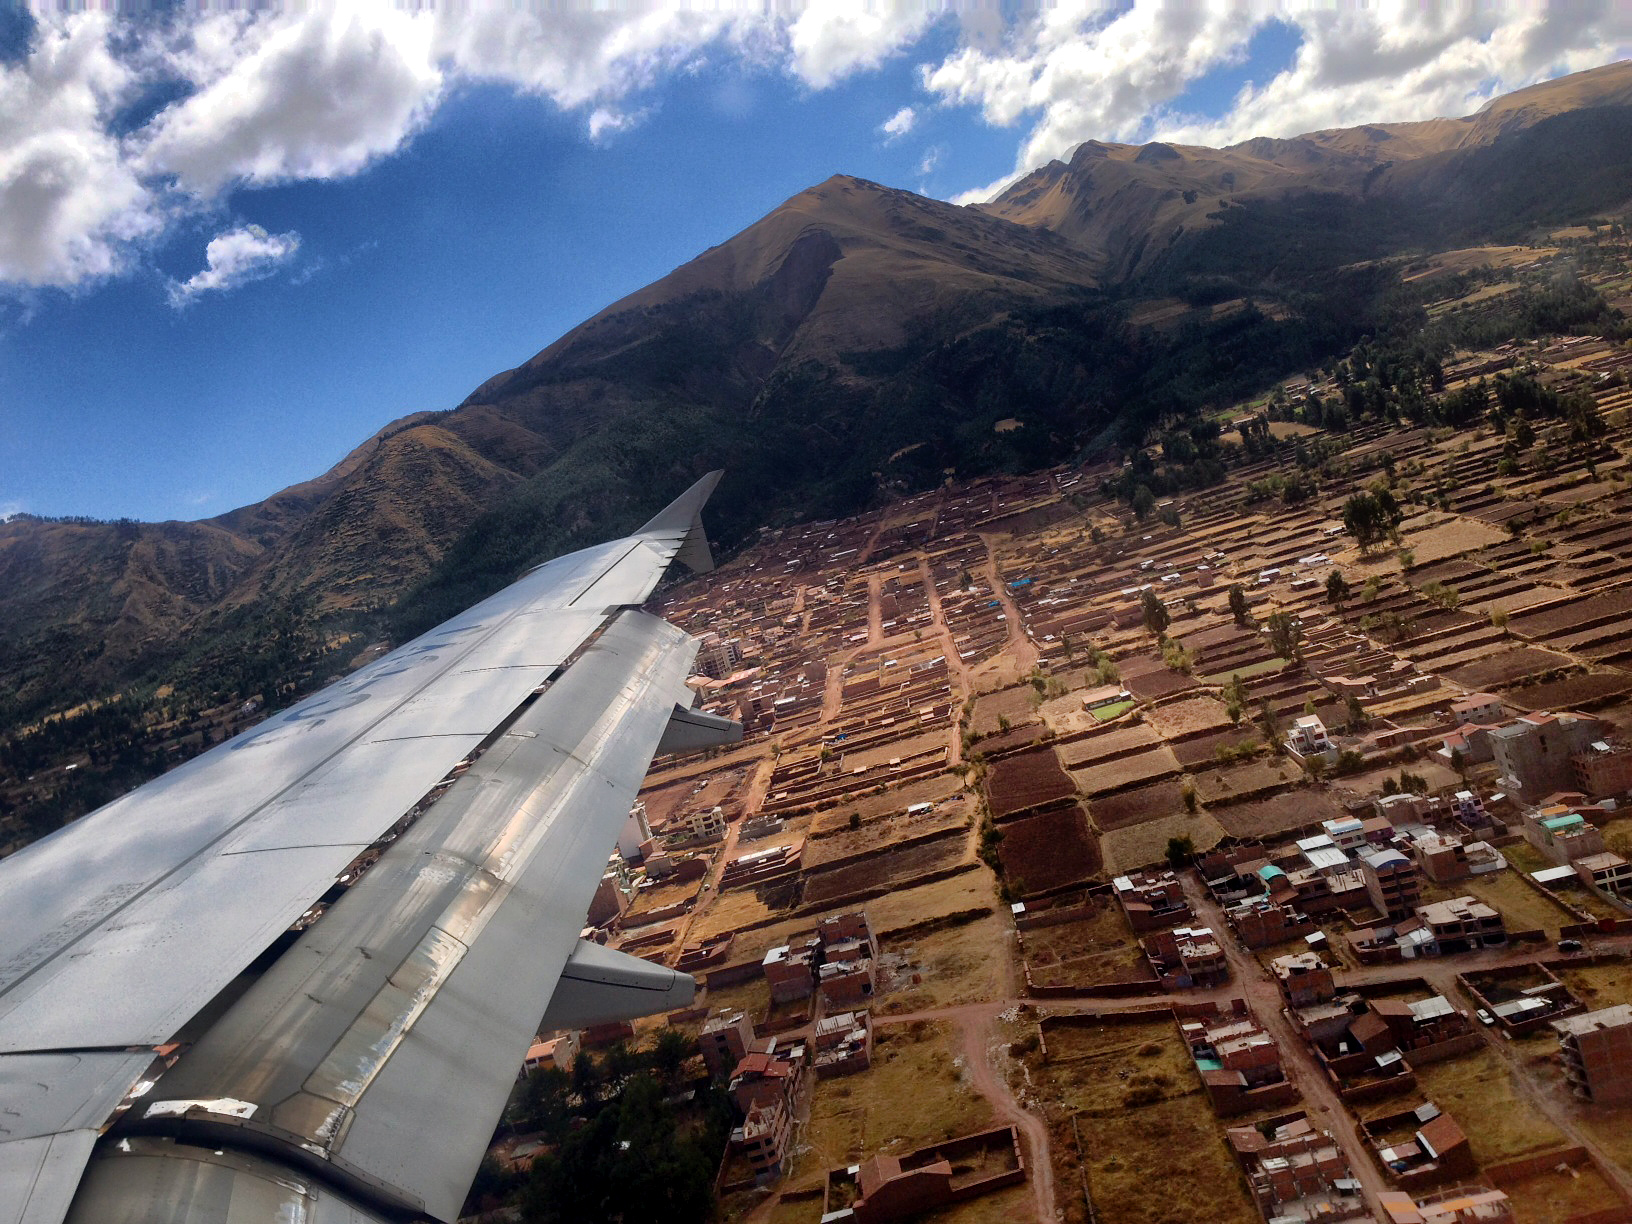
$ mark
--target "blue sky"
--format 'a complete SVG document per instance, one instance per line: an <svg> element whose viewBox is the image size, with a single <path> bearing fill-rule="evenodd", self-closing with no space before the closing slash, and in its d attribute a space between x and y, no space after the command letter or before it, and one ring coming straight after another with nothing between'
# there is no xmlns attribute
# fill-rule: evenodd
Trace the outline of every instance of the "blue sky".
<svg viewBox="0 0 1632 1224"><path fill-rule="evenodd" d="M1613 58L1620 31L1565 26L1581 50L1560 49L1559 27L1424 28L1415 67L1380 53L1366 30L1309 20L1174 19L1162 6L1132 4L1066 21L925 19L922 8L753 19L729 28L600 20L565 31L497 25L482 36L364 14L340 31L307 17L235 18L231 29L135 26L46 17L0 72L0 511L157 519L208 517L319 473L374 430L409 411L452 407L486 377L520 362L596 311L743 228L792 194L839 171L949 199L984 198L1010 176L1091 137L1136 140L1165 136L1219 143L1280 125L1276 135L1354 120L1467 112L1494 91ZM327 71L344 84L330 110L312 103ZM28 174L29 160L54 167L48 196ZM1388 67L1365 75L1367 48Z"/></svg>

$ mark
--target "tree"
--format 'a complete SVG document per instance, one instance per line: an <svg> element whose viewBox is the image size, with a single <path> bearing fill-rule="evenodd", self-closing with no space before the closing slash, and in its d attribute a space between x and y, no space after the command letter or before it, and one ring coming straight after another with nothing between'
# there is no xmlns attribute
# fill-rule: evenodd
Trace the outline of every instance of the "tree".
<svg viewBox="0 0 1632 1224"><path fill-rule="evenodd" d="M1156 504L1155 496L1147 486L1141 484L1136 489L1132 498L1131 505L1135 518L1141 522L1145 520L1154 509Z"/></svg>
<svg viewBox="0 0 1632 1224"><path fill-rule="evenodd" d="M1228 605L1235 622L1238 626L1245 627L1249 624L1249 617L1247 601L1243 588L1238 584L1232 584L1228 591Z"/></svg>
<svg viewBox="0 0 1632 1224"><path fill-rule="evenodd" d="M1170 617L1165 606L1152 589L1148 589L1143 592L1141 599L1141 607L1144 623L1148 630L1159 638L1164 635L1170 623Z"/></svg>
<svg viewBox="0 0 1632 1224"><path fill-rule="evenodd" d="M1349 598L1351 593L1349 585L1341 571L1334 570L1328 577L1326 584L1326 597L1328 602L1339 608Z"/></svg>
<svg viewBox="0 0 1632 1224"><path fill-rule="evenodd" d="M1450 754L1449 762L1452 769L1465 779L1467 772L1467 759L1461 748L1453 748Z"/></svg>
<svg viewBox="0 0 1632 1224"><path fill-rule="evenodd" d="M666 1027L659 1033L651 1054L653 1068L661 1075L665 1083L671 1086L677 1082L682 1068L692 1052L692 1045L679 1030Z"/></svg>
<svg viewBox="0 0 1632 1224"><path fill-rule="evenodd" d="M1297 657L1301 639L1301 626L1297 618L1286 612L1278 611L1270 614L1266 621L1270 646L1274 653L1283 658L1291 660Z"/></svg>
<svg viewBox="0 0 1632 1224"><path fill-rule="evenodd" d="M1396 528L1401 517L1401 512L1392 494L1384 487L1355 493L1346 502L1343 513L1344 526L1356 541L1362 552L1366 552L1386 538Z"/></svg>
<svg viewBox="0 0 1632 1224"><path fill-rule="evenodd" d="M1364 728L1369 720L1361 702L1355 695L1351 694L1347 697L1346 708L1347 724L1351 731Z"/></svg>
<svg viewBox="0 0 1632 1224"><path fill-rule="evenodd" d="M1166 857L1169 865L1176 870L1185 867L1192 861L1195 851L1192 838L1188 836L1171 837L1167 842Z"/></svg>

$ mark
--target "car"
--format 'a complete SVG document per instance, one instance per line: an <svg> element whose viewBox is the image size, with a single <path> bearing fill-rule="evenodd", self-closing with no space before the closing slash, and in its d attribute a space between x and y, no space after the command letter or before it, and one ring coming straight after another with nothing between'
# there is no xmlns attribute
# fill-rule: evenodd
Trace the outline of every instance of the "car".
<svg viewBox="0 0 1632 1224"><path fill-rule="evenodd" d="M1479 1007L1476 1011L1476 1015L1481 1024L1488 1026L1494 1025L1495 1019L1493 1015L1487 1010Z"/></svg>
<svg viewBox="0 0 1632 1224"><path fill-rule="evenodd" d="M1559 951L1571 953L1583 951L1585 947L1580 940L1569 938L1562 938L1557 941L1557 947Z"/></svg>

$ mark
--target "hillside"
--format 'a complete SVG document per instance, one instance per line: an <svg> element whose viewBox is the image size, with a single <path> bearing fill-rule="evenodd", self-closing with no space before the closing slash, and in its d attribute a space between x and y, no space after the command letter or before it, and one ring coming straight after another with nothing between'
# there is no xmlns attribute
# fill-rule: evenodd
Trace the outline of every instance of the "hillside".
<svg viewBox="0 0 1632 1224"><path fill-rule="evenodd" d="M1499 239L1523 243L1537 228L1604 214L1632 200L1632 64L1616 65L1515 93L1466 118L1376 125L1219 148L1086 143L980 207L961 208L841 174L796 195L750 227L585 322L518 367L490 378L452 411L411 415L383 429L323 476L204 523L102 524L17 519L0 525L0 664L12 718L35 715L208 655L261 612L282 606L355 617L397 604L390 630L405 634L491 589L540 556L623 528L706 468L731 470L710 513L726 546L770 520L849 513L877 497L984 471L1022 470L1142 433L1160 418L1226 402L1343 351L1378 321L1398 282L1385 257ZM1173 300L1174 322L1160 331L1132 326L1141 302Z"/></svg>

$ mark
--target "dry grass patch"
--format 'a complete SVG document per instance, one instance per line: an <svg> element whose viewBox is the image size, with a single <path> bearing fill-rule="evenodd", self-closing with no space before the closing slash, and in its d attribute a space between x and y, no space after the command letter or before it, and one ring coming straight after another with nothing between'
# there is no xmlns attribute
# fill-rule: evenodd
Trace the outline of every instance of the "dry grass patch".
<svg viewBox="0 0 1632 1224"><path fill-rule="evenodd" d="M916 923L927 922L977 909L991 911L996 903L995 884L991 873L982 869L916 887L898 890L866 902L865 909L875 933L884 934Z"/></svg>
<svg viewBox="0 0 1632 1224"><path fill-rule="evenodd" d="M1604 1177L1590 1161L1581 1161L1564 1171L1550 1168L1522 1179L1505 1181L1503 1188L1512 1200L1516 1218L1530 1224L1565 1224L1583 1215L1623 1205L1623 1201Z"/></svg>
<svg viewBox="0 0 1632 1224"><path fill-rule="evenodd" d="M1232 768L1208 770L1194 774L1198 796L1203 804L1209 805L1239 802L1279 786L1284 786L1300 779L1301 773L1285 758L1278 755L1259 759L1248 764Z"/></svg>
<svg viewBox="0 0 1632 1224"><path fill-rule="evenodd" d="M1632 960L1621 959L1595 965L1577 966L1555 966L1554 972L1591 1011L1625 1002L1632 1002Z"/></svg>
<svg viewBox="0 0 1632 1224"><path fill-rule="evenodd" d="M1107 873L1122 873L1138 867L1165 862L1167 842L1172 837L1190 837L1198 853L1209 850L1225 838L1225 828L1209 813L1193 815L1184 812L1102 834L1100 843ZM1223 809L1227 813L1235 809Z"/></svg>
<svg viewBox="0 0 1632 1224"><path fill-rule="evenodd" d="M1055 746L1056 754L1067 768L1077 768L1118 754L1156 746L1161 742L1160 736L1143 722L1137 723Z"/></svg>
<svg viewBox="0 0 1632 1224"><path fill-rule="evenodd" d="M1194 1066L1169 1017L1125 1024L1044 1023L1043 1037L1047 1050L1045 1072L1062 1105L1074 1111L1100 1117L1159 1100L1198 1092L1199 1086Z"/></svg>
<svg viewBox="0 0 1632 1224"><path fill-rule="evenodd" d="M1170 776L1181 772L1179 762L1170 749L1164 746L1134 755L1073 771L1073 775L1082 792L1091 796L1110 792Z"/></svg>
<svg viewBox="0 0 1632 1224"><path fill-rule="evenodd" d="M1231 725L1225 706L1216 699L1209 696L1195 696L1153 707L1146 711L1145 718L1166 738L1173 739L1187 734L1220 729Z"/></svg>
<svg viewBox="0 0 1632 1224"><path fill-rule="evenodd" d="M705 901L688 936L689 941L698 942L716 934L735 931L769 920L782 911L767 904L755 889L741 888L719 893L710 893L711 900ZM768 839L767 845L776 845L775 839Z"/></svg>
<svg viewBox="0 0 1632 1224"><path fill-rule="evenodd" d="M1008 983L1013 936L1008 921L994 913L984 918L941 930L884 941L883 952L887 955L897 954L906 958L920 978L918 986L907 983L887 996L874 1010L880 1014L906 1014L1002 998Z"/></svg>
<svg viewBox="0 0 1632 1224"><path fill-rule="evenodd" d="M1084 1148L1081 1159L1098 1219L1122 1224L1257 1224L1260 1219L1204 1097L1194 1094L1159 1102L1105 1118L1078 1120ZM1070 1186L1065 1177L1057 1177L1056 1186Z"/></svg>
<svg viewBox="0 0 1632 1224"><path fill-rule="evenodd" d="M922 1224L1011 1224L1015 1221L1029 1218L1032 1213L1034 1200L1032 1187L1028 1181L972 1200L915 1217Z"/></svg>
<svg viewBox="0 0 1632 1224"><path fill-rule="evenodd" d="M1413 552L1416 566L1424 566L1448 557L1459 555L1507 541L1506 533L1478 520L1468 519L1458 519L1435 526L1408 532L1404 544Z"/></svg>
<svg viewBox="0 0 1632 1224"><path fill-rule="evenodd" d="M1077 988L1113 982L1150 979L1150 973L1134 934L1114 902L1108 902L1091 917L1078 921L1020 932L1020 943L1033 984L1040 986Z"/></svg>
<svg viewBox="0 0 1632 1224"><path fill-rule="evenodd" d="M980 735L991 735L1003 729L1005 723L1014 726L1036 720L1037 693L1029 684L988 694L976 698L969 725Z"/></svg>
<svg viewBox="0 0 1632 1224"><path fill-rule="evenodd" d="M790 1185L821 1175L828 1169L853 1164L878 1153L895 1154L986 1128L994 1122L991 1107L969 1084L953 1029L943 1024L918 1022L900 1026L882 1026L877 1030L871 1069L859 1075L814 1081L806 1139L810 1151L798 1155Z"/></svg>
<svg viewBox="0 0 1632 1224"><path fill-rule="evenodd" d="M1420 1093L1452 1114L1468 1136L1473 1157L1481 1166L1501 1163L1565 1146L1565 1138L1514 1081L1515 1072L1493 1051L1482 1048L1477 1053L1416 1068Z"/></svg>

